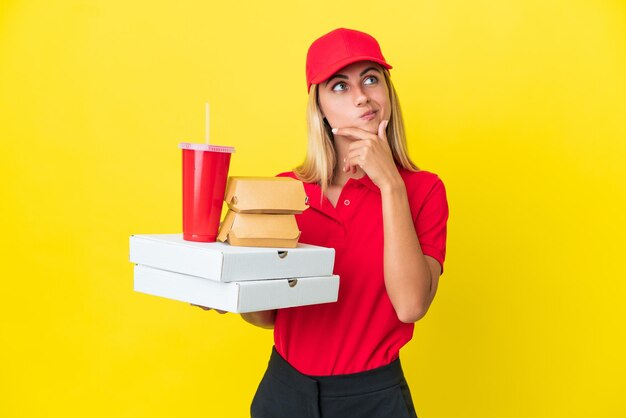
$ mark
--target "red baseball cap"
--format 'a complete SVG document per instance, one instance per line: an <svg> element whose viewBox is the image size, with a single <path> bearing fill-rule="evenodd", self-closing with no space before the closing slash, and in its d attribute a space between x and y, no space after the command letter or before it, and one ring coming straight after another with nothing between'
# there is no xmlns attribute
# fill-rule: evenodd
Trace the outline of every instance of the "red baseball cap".
<svg viewBox="0 0 626 418"><path fill-rule="evenodd" d="M340 28L332 31L315 40L310 46L307 54L306 67L307 91L310 91L311 84L319 84L327 79L343 67L358 61L373 61L388 69L393 68L386 61L382 54L379 44L371 35L355 30Z"/></svg>

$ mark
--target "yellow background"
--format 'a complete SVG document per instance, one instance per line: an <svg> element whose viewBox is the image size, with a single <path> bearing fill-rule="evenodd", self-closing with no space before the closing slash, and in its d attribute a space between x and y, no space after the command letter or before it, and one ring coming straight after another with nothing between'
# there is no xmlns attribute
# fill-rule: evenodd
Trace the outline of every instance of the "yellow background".
<svg viewBox="0 0 626 418"><path fill-rule="evenodd" d="M305 53L316 36L341 26L365 30L377 37L389 62L406 118L411 154L420 167L438 173L446 183L450 207L448 259L437 298L428 315L416 325L414 340L402 350L402 359L420 417L624 417L626 362L624 237L626 233L626 4L621 0L433 1L279 1L205 2L197 1L3 1L0 5L0 130L2 261L0 313L0 417L171 417L178 416L245 417L272 346L271 332L248 326L236 314L222 316L181 303L132 292L132 266L128 261L128 236L133 233L176 233L181 231L180 141L204 141L204 101L211 101L212 143L235 146L230 175L273 175L299 164L305 151Z"/></svg>

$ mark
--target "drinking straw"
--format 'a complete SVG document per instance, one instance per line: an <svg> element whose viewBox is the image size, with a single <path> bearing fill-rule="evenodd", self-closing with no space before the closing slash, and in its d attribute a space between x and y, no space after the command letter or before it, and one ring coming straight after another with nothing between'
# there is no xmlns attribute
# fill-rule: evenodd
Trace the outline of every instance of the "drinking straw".
<svg viewBox="0 0 626 418"><path fill-rule="evenodd" d="M206 102L205 105L205 141L207 145L210 143L209 138L209 131L210 127L209 123L210 117L209 113L210 111L209 106L209 102Z"/></svg>

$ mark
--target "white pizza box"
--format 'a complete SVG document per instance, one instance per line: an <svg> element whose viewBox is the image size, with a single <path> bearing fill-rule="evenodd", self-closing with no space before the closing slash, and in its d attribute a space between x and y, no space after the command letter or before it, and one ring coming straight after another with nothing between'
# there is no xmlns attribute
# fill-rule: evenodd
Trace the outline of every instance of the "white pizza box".
<svg viewBox="0 0 626 418"><path fill-rule="evenodd" d="M337 302L339 285L339 276L335 275L319 277L311 277L292 279L268 280L223 283L199 277L167 271L141 265L134 265L134 290L139 292L236 313L242 313L333 302Z"/></svg>
<svg viewBox="0 0 626 418"><path fill-rule="evenodd" d="M296 248L250 247L233 246L227 243L217 242L208 243L187 241L183 240L182 234L157 234L155 235L131 235L130 240L130 259L133 263L222 282L240 282L244 281L329 276L333 274L334 261L335 249L298 243Z"/></svg>

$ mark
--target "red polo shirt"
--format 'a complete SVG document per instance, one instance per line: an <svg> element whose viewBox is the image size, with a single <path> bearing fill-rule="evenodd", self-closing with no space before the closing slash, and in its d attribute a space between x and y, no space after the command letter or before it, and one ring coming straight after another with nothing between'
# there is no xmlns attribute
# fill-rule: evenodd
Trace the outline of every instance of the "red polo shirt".
<svg viewBox="0 0 626 418"><path fill-rule="evenodd" d="M340 276L338 302L277 310L274 337L276 349L291 365L304 374L321 376L360 372L389 364L398 357L400 348L412 338L414 325L399 321L386 291L384 281L382 204L380 190L367 175L360 179L350 179L343 188L335 208L325 196L320 204L321 187L310 182L304 184L310 208L295 216L301 233L300 242L335 248L334 273ZM445 188L438 176L426 171L413 172L398 169L406 185L412 216L422 252L437 259L443 268L446 246L446 228L448 209ZM296 178L295 173L287 172L278 175Z"/></svg>

